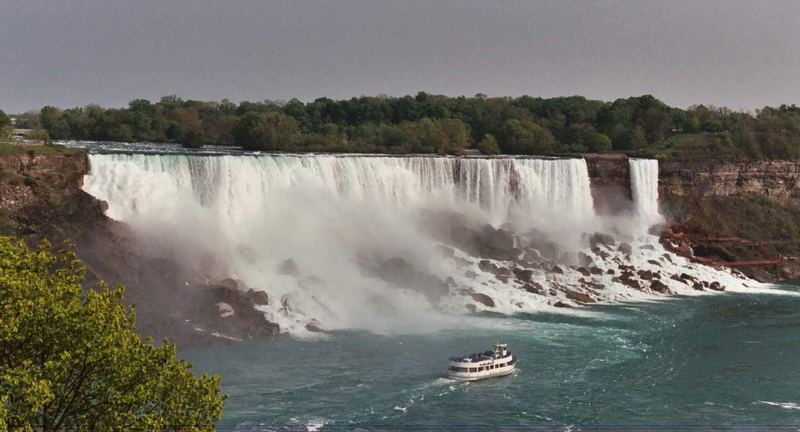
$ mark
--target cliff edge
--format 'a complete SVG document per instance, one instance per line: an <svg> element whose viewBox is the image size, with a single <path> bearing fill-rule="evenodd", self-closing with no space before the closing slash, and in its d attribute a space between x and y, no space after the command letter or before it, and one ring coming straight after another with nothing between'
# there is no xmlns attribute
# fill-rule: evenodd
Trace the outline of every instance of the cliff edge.
<svg viewBox="0 0 800 432"><path fill-rule="evenodd" d="M68 241L88 268L84 286L91 287L104 280L111 285L122 284L126 287L124 302L137 308L137 331L158 340L165 337L184 347L199 344L218 343L277 333L278 326L267 321L243 290L229 283L198 280L175 263L165 259L148 258L137 253L132 236L125 225L107 218L104 213L107 205L81 190L83 178L89 170L89 157L83 150L39 148L0 154L0 234L18 236L31 246L45 239L56 246Z"/></svg>

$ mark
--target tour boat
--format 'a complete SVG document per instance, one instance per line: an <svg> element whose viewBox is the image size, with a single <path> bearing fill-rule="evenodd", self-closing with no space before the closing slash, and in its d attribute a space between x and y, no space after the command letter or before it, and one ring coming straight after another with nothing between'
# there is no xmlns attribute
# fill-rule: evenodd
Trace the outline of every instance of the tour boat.
<svg viewBox="0 0 800 432"><path fill-rule="evenodd" d="M507 348L507 344L501 343L496 343L493 351L488 351L450 358L447 372L448 378L459 380L472 381L495 377L505 376L511 374L515 369L516 360L512 354Z"/></svg>

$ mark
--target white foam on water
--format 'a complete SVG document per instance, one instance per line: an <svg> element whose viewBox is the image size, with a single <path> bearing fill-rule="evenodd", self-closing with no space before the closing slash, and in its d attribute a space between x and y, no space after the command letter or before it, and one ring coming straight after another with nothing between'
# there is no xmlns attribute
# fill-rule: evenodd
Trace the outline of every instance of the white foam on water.
<svg viewBox="0 0 800 432"><path fill-rule="evenodd" d="M785 409L800 410L800 404L793 402L780 402L762 401L758 401L754 403L762 404L779 407Z"/></svg>

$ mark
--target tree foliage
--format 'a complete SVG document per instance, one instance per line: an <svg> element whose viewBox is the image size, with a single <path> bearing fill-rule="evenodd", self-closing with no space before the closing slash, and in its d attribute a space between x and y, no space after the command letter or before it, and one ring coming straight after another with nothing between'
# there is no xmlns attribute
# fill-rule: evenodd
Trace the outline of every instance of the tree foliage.
<svg viewBox="0 0 800 432"><path fill-rule="evenodd" d="M10 117L0 110L0 138L6 137L10 135L13 129L12 123Z"/></svg>
<svg viewBox="0 0 800 432"><path fill-rule="evenodd" d="M219 392L219 378L193 374L188 363L176 358L175 346L168 344L159 347L141 341L134 330L134 313L120 304L122 289L109 289L106 285L84 293L81 286L85 269L73 253L66 251L56 254L45 244L31 251L19 240L0 236L0 423L12 430L39 430L46 431L69 430L212 430L221 413L224 399Z"/></svg>
<svg viewBox="0 0 800 432"><path fill-rule="evenodd" d="M649 95L619 99L612 102L589 100L579 96L550 98L523 97L449 97L421 92L414 96L390 97L360 97L343 100L321 98L305 103L295 99L285 102L203 102L168 96L155 103L140 99L131 101L127 109L105 109L95 106L62 110L52 107L42 108L38 119L25 119L30 123L40 123L54 139L81 139L131 141L169 142L192 146L208 144L240 146L253 149L288 151L379 152L398 153L459 153L468 148L477 148L487 134L492 135L502 152L525 154L622 151L627 152L652 152L664 146L673 135L690 133L711 134L726 132L745 158L793 158L800 153L800 108L793 106L767 107L752 114L703 105L682 109L671 107Z"/></svg>

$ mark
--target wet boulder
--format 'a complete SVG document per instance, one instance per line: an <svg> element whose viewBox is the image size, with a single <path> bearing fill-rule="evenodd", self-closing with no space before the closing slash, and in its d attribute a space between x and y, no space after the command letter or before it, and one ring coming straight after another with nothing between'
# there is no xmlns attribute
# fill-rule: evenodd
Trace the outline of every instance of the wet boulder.
<svg viewBox="0 0 800 432"><path fill-rule="evenodd" d="M593 303L596 301L592 297L587 294L572 290L566 289L565 292L568 299L578 302L583 303Z"/></svg>
<svg viewBox="0 0 800 432"><path fill-rule="evenodd" d="M310 332L319 333L326 333L327 331L322 327L320 323L315 320L311 321L305 325L305 329Z"/></svg>
<svg viewBox="0 0 800 432"><path fill-rule="evenodd" d="M528 269L514 268L513 273L516 279L522 282L528 282L532 281L533 271Z"/></svg>
<svg viewBox="0 0 800 432"><path fill-rule="evenodd" d="M268 294L264 291L257 291L250 288L247 292L247 297L251 299L255 305L269 305L269 299Z"/></svg>
<svg viewBox="0 0 800 432"><path fill-rule="evenodd" d="M603 246L610 247L615 245L616 241L612 235L599 232L595 232L597 233L592 234L589 239L589 243L592 248L602 245Z"/></svg>
<svg viewBox="0 0 800 432"><path fill-rule="evenodd" d="M513 275L513 271L509 268L501 267L502 268L498 268L496 274L495 272L495 277L500 281L503 283L507 283L509 280Z"/></svg>
<svg viewBox="0 0 800 432"><path fill-rule="evenodd" d="M640 278L644 280L650 280L654 279L654 274L652 271L648 270L639 270L637 273L639 277Z"/></svg>
<svg viewBox="0 0 800 432"><path fill-rule="evenodd" d="M593 265L594 261L592 257L583 252L578 252L578 254L577 254L579 266L584 267L589 267Z"/></svg>
<svg viewBox="0 0 800 432"><path fill-rule="evenodd" d="M651 290L662 293L667 293L670 291L669 290L668 286L659 280L652 280L650 286Z"/></svg>
<svg viewBox="0 0 800 432"><path fill-rule="evenodd" d="M632 252L632 246L628 243L622 243L618 246L617 250L621 253L626 255L630 255Z"/></svg>
<svg viewBox="0 0 800 432"><path fill-rule="evenodd" d="M498 266L488 260L485 259L478 262L479 269L485 272L496 274L498 270Z"/></svg>
<svg viewBox="0 0 800 432"><path fill-rule="evenodd" d="M513 235L508 231L504 229L496 229L490 225L485 225L481 232L481 237L483 249L487 252L484 256L494 257L505 260L511 260L518 256L517 250L515 248Z"/></svg>
<svg viewBox="0 0 800 432"><path fill-rule="evenodd" d="M709 284L708 288L715 291L725 291L725 287L721 285L718 281L714 281Z"/></svg>
<svg viewBox="0 0 800 432"><path fill-rule="evenodd" d="M493 299L487 295L482 293L473 293L471 296L474 301L482 304L487 307L495 307L495 303Z"/></svg>
<svg viewBox="0 0 800 432"><path fill-rule="evenodd" d="M522 288L526 291L533 294L537 294L541 295L545 294L545 290L544 288L540 283L536 282L530 282L523 285Z"/></svg>

